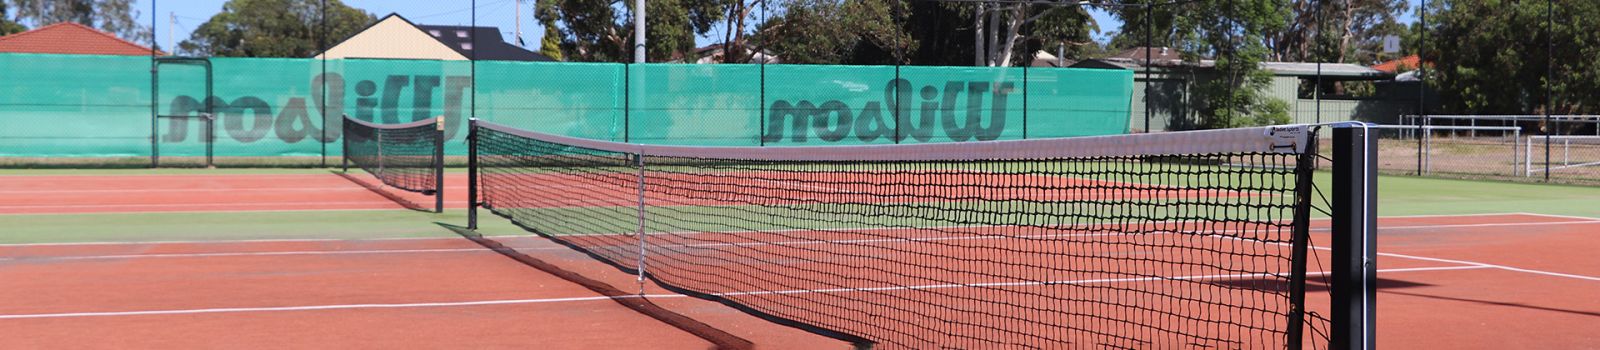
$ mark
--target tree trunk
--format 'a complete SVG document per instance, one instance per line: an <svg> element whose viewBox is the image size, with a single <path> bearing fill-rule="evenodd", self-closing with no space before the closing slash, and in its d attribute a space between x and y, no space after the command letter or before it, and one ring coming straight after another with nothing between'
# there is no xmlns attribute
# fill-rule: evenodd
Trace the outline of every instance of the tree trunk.
<svg viewBox="0 0 1600 350"><path fill-rule="evenodd" d="M1001 17L1001 11L998 11L999 4L995 4L996 9L989 12L990 17L987 24L988 28L987 30L988 34L986 37L987 43L987 62L986 66L996 66L995 59L997 56L999 42L998 41L999 32L997 27Z"/></svg>
<svg viewBox="0 0 1600 350"><path fill-rule="evenodd" d="M1339 64L1345 62L1346 56L1350 42L1354 35L1353 12L1355 7L1350 0L1343 0L1344 7L1343 12L1343 35L1340 42L1339 51L1336 56Z"/></svg>
<svg viewBox="0 0 1600 350"><path fill-rule="evenodd" d="M1015 50L1015 44L1021 39L1020 30L1026 19L1026 6L1017 6L1009 10L1010 14L1007 24L1007 29L1004 37L1005 42L996 66L1007 67L1012 65L1011 61Z"/></svg>
<svg viewBox="0 0 1600 350"><path fill-rule="evenodd" d="M983 11L988 8L989 3L976 3L977 7L972 12L972 65L977 66L985 66L984 61L988 60L988 48L983 46L984 40L988 37L983 31Z"/></svg>

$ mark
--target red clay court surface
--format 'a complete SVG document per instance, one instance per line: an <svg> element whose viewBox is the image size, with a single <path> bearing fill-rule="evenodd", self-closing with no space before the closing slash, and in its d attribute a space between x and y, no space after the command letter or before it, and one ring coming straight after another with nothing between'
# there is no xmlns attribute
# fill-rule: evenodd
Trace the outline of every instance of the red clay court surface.
<svg viewBox="0 0 1600 350"><path fill-rule="evenodd" d="M390 188L375 190L367 187L378 187L375 179L359 171L353 171L348 178L333 172L326 174L245 175L134 175L112 176L8 176L0 185L0 214L39 214L129 212L252 211L401 209L405 207L383 194L395 196L428 209L433 208L433 198ZM446 208L464 208L467 188L465 174L452 174L445 185Z"/></svg>
<svg viewBox="0 0 1600 350"><path fill-rule="evenodd" d="M572 283L524 266L462 238L0 245L0 328L0 348L344 347L707 348L708 342L629 309ZM1600 219L1527 214L1401 217L1380 219L1378 342L1384 348L1575 349L1600 347L1600 261ZM314 201L346 202L340 209L394 209L400 205L336 175L131 176L72 179L73 187L62 187L62 177L9 177L0 190L1 213L35 213L331 209ZM664 307L752 341L762 348L845 348L843 344L755 319L717 304L675 295L653 285L643 291ZM528 254L631 291L638 288L631 277L541 238L496 238ZM326 185L316 200L298 196L276 199L271 186L293 191ZM43 192L57 193L80 192L78 201L39 202ZM210 187L242 179L258 186L243 192ZM203 194L203 204L191 197L159 197L172 188ZM1312 305L1327 302L1319 288L1308 293ZM1312 240L1323 247L1330 241L1323 229ZM16 203L41 203L37 210ZM146 186L128 185L130 177Z"/></svg>

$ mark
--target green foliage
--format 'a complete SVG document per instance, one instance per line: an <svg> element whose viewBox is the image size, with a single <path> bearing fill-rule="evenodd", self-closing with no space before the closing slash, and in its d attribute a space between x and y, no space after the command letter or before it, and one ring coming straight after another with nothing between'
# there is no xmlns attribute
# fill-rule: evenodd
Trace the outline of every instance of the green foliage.
<svg viewBox="0 0 1600 350"><path fill-rule="evenodd" d="M139 12L132 9L133 0L4 0L15 10L16 21L27 21L38 27L65 22L72 22L106 31L133 42L151 43L153 39L149 27L136 22ZM9 25L15 24L0 18L0 33L21 27Z"/></svg>
<svg viewBox="0 0 1600 350"><path fill-rule="evenodd" d="M1465 0L1440 0L1430 4L1424 60L1437 68L1426 70L1426 82L1440 93L1441 113L1514 114L1549 112L1559 114L1584 114L1600 112L1600 64L1600 20L1600 1L1557 1L1553 10L1546 1ZM1547 82L1555 97L1554 103L1546 103ZM1554 81L1547 81L1548 74L1552 62Z"/></svg>
<svg viewBox="0 0 1600 350"><path fill-rule="evenodd" d="M1231 124L1226 127L1247 127L1277 125L1289 124L1292 120L1290 113L1290 103L1281 99L1268 97L1264 101L1255 105L1251 113L1240 118L1231 119Z"/></svg>
<svg viewBox="0 0 1600 350"><path fill-rule="evenodd" d="M178 45L182 53L193 55L227 57L311 57L319 52L319 33L324 33L321 0L229 0L220 12L198 27L189 38ZM364 28L376 19L369 13L344 5L340 0L327 0L325 37L326 45L334 45Z"/></svg>
<svg viewBox="0 0 1600 350"><path fill-rule="evenodd" d="M1152 46L1174 47L1184 54L1185 61L1198 62L1208 58L1214 61L1214 76L1196 81L1193 90L1200 119L1197 124L1205 128L1223 128L1248 122L1264 104L1263 90L1271 84L1271 74L1260 68L1260 63L1268 59L1271 52L1266 44L1268 34L1281 32L1288 26L1285 19L1290 17L1289 0L1233 0L1196 2L1157 6L1147 11L1144 7L1121 7L1111 12L1124 21L1123 45L1132 40L1143 43L1146 32L1153 32Z"/></svg>
<svg viewBox="0 0 1600 350"><path fill-rule="evenodd" d="M0 36L8 35L22 32L27 30L26 27L18 23L10 21L9 17L7 13L6 3L0 0Z"/></svg>
<svg viewBox="0 0 1600 350"><path fill-rule="evenodd" d="M574 61L616 62L631 62L633 55L633 0L538 0L535 15L541 22L560 24L559 38L564 57ZM709 32L717 22L725 19L729 8L742 0L648 0L646 4L647 57L650 61L659 62L683 58L692 53L695 47L694 38Z"/></svg>
<svg viewBox="0 0 1600 350"><path fill-rule="evenodd" d="M546 22L544 26L544 35L541 40L540 53L557 61L563 61L564 57L561 50L561 39L560 31L553 22Z"/></svg>
<svg viewBox="0 0 1600 350"><path fill-rule="evenodd" d="M1287 25L1280 30L1267 32L1273 59L1283 61L1323 62L1371 64L1378 61L1397 58L1395 54L1382 54L1382 39L1386 36L1403 36L1409 30L1396 18L1410 7L1405 0L1349 0L1337 1L1315 0L1290 0Z"/></svg>
<svg viewBox="0 0 1600 350"><path fill-rule="evenodd" d="M790 63L846 64L980 65L1017 65L1030 61L1037 50L1055 51L1064 45L1069 57L1082 58L1088 47L1099 48L1089 38L1089 32L1098 29L1082 7L1039 4L863 0L781 0L774 7L779 12L758 27L758 41L768 44L775 55ZM979 50L979 37L986 43L993 42L995 50ZM984 16L977 18L978 11L984 11ZM1004 50L1009 40L1012 49Z"/></svg>
<svg viewBox="0 0 1600 350"><path fill-rule="evenodd" d="M811 64L892 64L897 61L896 57L914 49L916 44L905 30L896 24L895 13L906 11L904 3L864 0L785 0L782 13L759 25L755 41L788 63ZM901 5L898 12L893 5Z"/></svg>

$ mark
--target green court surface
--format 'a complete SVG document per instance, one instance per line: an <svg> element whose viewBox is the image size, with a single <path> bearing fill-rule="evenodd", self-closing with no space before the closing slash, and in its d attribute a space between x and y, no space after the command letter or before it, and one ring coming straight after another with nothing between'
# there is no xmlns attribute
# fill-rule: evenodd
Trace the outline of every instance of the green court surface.
<svg viewBox="0 0 1600 350"><path fill-rule="evenodd" d="M0 236L0 244L40 243L282 239L354 239L428 237L460 237L437 224L466 225L466 213L461 208L438 214L404 210L352 210L61 214L31 215L0 215L0 227L7 228ZM1380 179L1379 210L1383 216L1506 213L1520 212L1600 218L1600 187L1456 180L1383 175ZM0 170L0 175L150 175L291 174L328 174L327 169L176 169L146 170L128 169L124 170ZM481 233L488 235L526 235L524 231L485 212L480 212ZM1316 179L1325 196L1331 194L1326 173L1319 173Z"/></svg>

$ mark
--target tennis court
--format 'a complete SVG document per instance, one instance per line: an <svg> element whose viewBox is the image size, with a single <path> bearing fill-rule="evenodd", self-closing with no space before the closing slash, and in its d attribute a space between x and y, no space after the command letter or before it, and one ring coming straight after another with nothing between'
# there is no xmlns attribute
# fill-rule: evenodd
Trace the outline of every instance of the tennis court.
<svg viewBox="0 0 1600 350"><path fill-rule="evenodd" d="M1151 220L1133 224L1088 220L1066 225L948 224L912 215L920 205L951 211L1045 210L1025 203L1124 199L1141 203L1203 198L1220 203L1285 204L1261 191L1209 190L1195 184L1162 186L1131 178L1115 180L1011 170L979 173L942 164L920 164L896 177L871 173L842 188L840 172L774 173L770 163L722 174L743 179L769 174L738 189L705 175L667 175L652 184L712 196L673 196L648 192L644 200L674 205L650 206L648 215L675 218L650 226L648 264L664 275L643 281L616 263L637 261L636 227L609 223L613 219L636 220L637 187L592 185L599 177L521 171L484 174L487 204L513 217L535 211L586 218L583 225L539 237L507 220L483 218L476 232L465 229L466 173L451 170L442 185L450 210L433 215L432 197L388 187L366 173L319 170L129 171L12 171L0 193L9 203L36 203L0 216L15 232L0 247L5 303L0 322L31 337L7 337L5 347L56 347L103 343L126 347L317 346L617 348L849 348L851 343L762 319L741 306L784 312L789 316L844 329L891 328L881 343L914 344L925 330L911 318L874 317L897 310L932 312L927 319L953 321L942 334L977 334L979 339L941 341L974 348L1025 344L1038 339L1121 347L1281 347L1287 265L1272 258L1291 250L1273 239L1245 247L1227 234L1291 232L1253 214L1220 223ZM1378 343L1386 347L1493 347L1580 348L1594 344L1600 304L1587 297L1600 280L1600 268L1589 256L1599 245L1600 220L1577 205L1597 196L1589 188L1386 177L1378 225ZM1331 233L1328 219L1311 219L1305 296L1310 314L1326 315ZM961 201L962 191L895 190L880 185L890 180L932 187L965 187L975 184L1116 188L1115 195L1072 194L1047 196L1031 190ZM868 207L862 203L911 207L873 222L870 215L839 215L837 222L807 222L796 211ZM581 202L492 191L531 181L582 196L611 193L618 199ZM688 284L732 267L770 269L761 279ZM828 305L842 295L880 309ZM708 257L727 265L672 270ZM662 168L670 174L705 165L684 163ZM931 295L945 308L914 308ZM855 259L862 270L828 268ZM1480 186L1478 194L1436 190ZM1476 198L1510 192L1497 203ZM736 304L705 300L705 291ZM1165 232L1132 236L1115 230ZM1069 260L1050 253L1074 251Z"/></svg>

